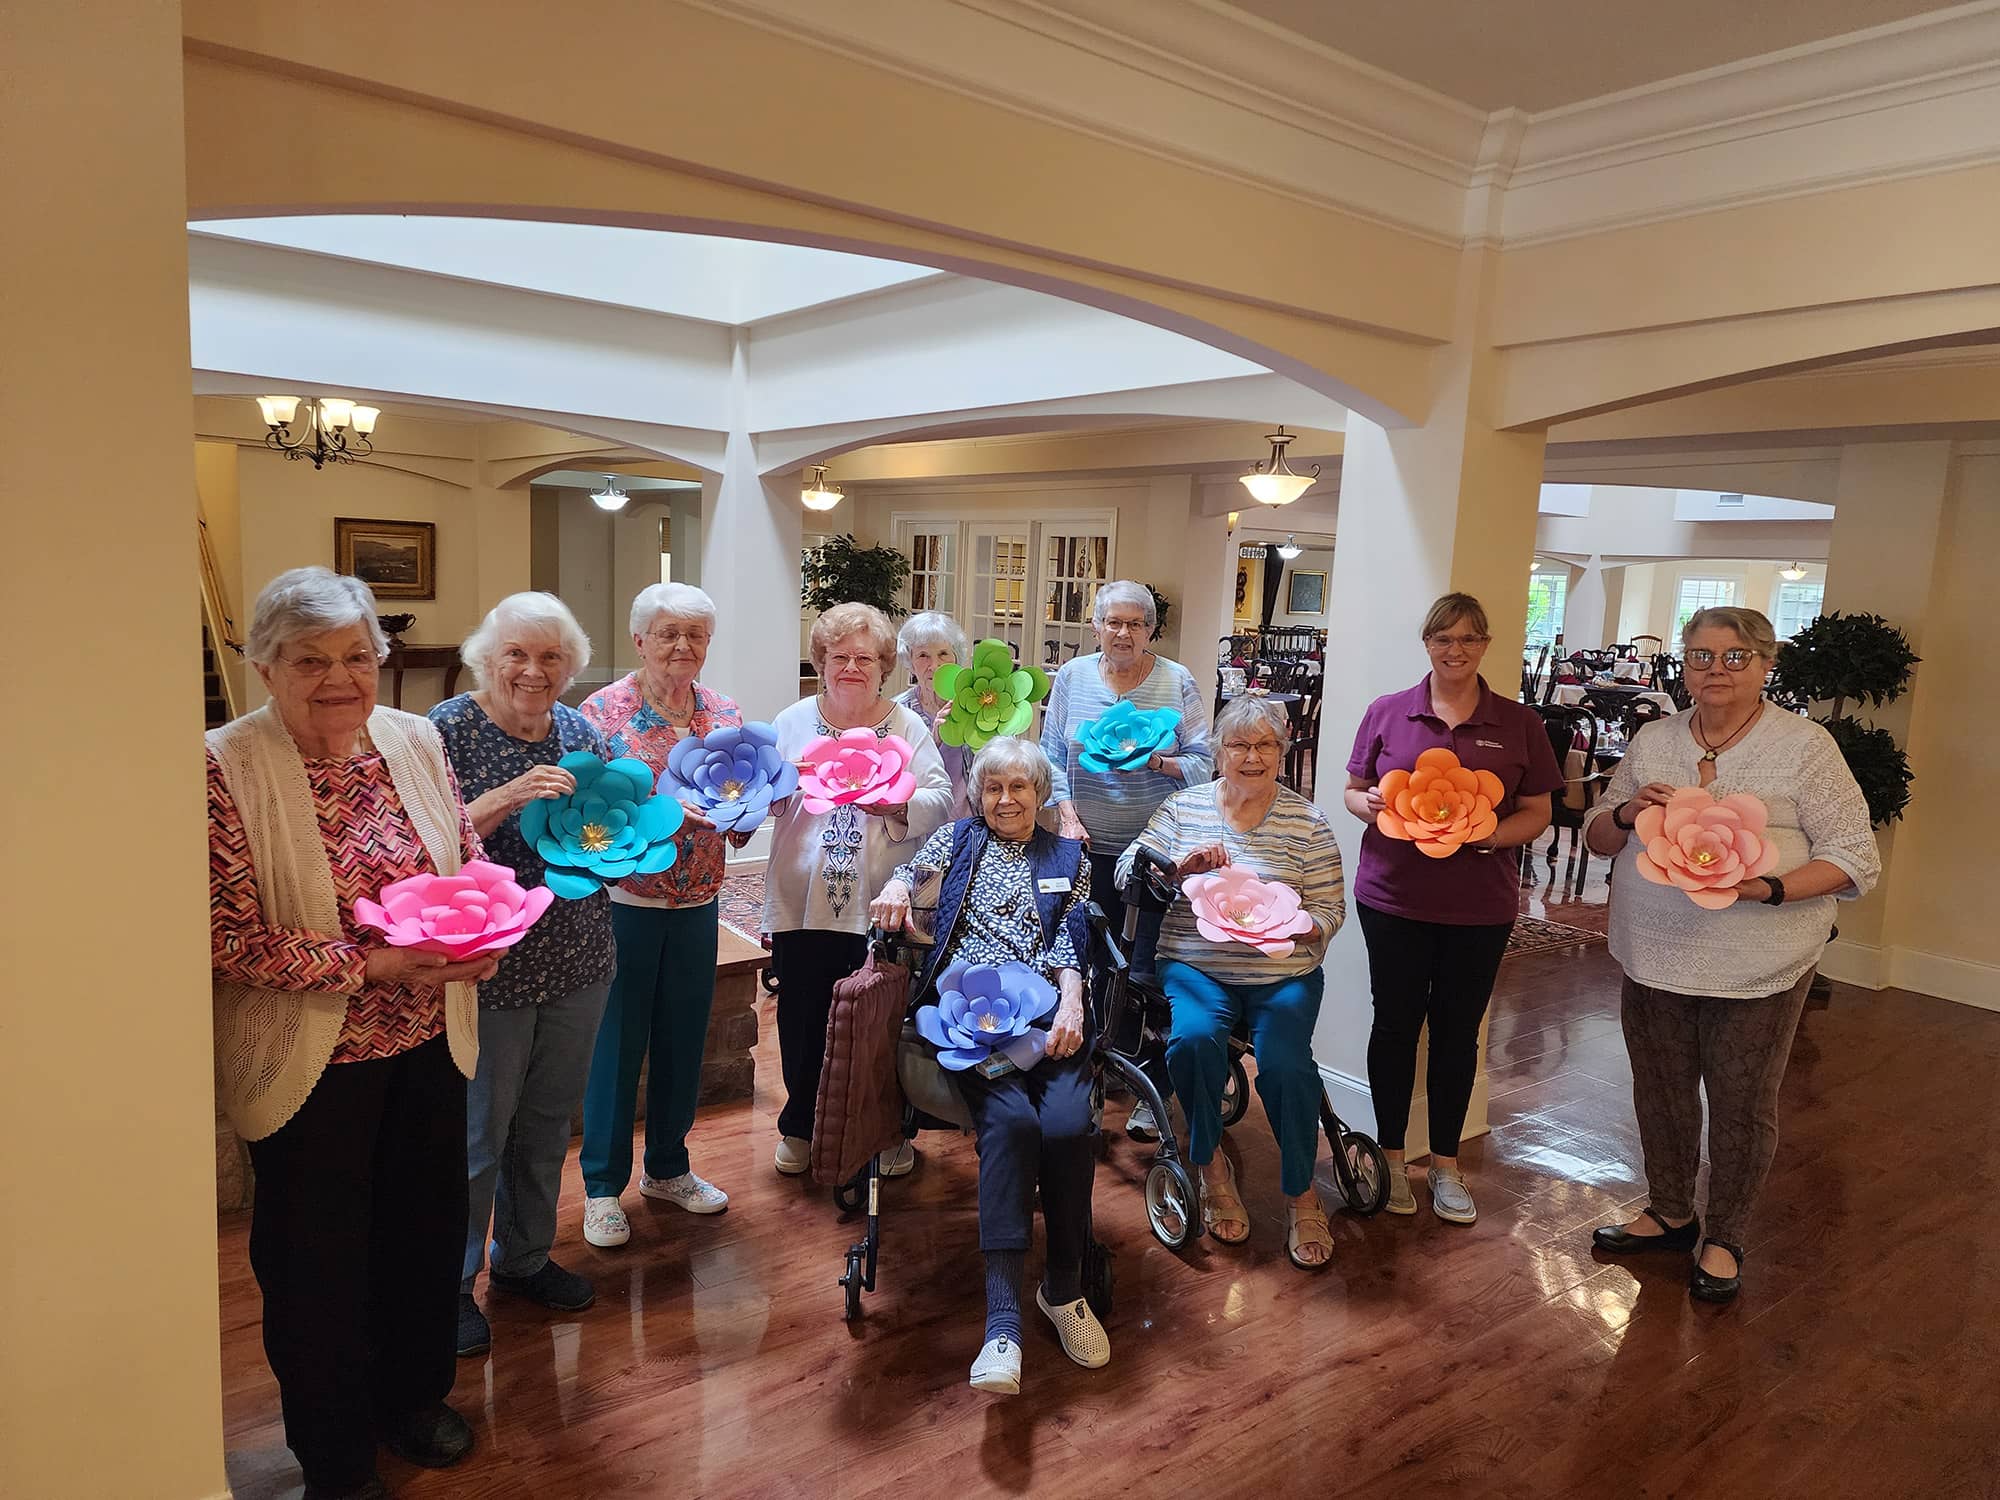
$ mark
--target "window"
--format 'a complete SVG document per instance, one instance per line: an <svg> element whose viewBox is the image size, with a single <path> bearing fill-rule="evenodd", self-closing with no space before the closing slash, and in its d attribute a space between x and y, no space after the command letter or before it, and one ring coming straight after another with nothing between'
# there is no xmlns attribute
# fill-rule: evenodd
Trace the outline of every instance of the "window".
<svg viewBox="0 0 2000 1500"><path fill-rule="evenodd" d="M1803 580L1781 583L1773 622L1777 636L1782 640L1790 638L1821 614L1824 586L1822 581Z"/></svg>
<svg viewBox="0 0 2000 1500"><path fill-rule="evenodd" d="M1528 594L1527 643L1531 648L1552 644L1563 631L1568 579L1566 573L1539 571L1530 575ZM1575 643L1586 647L1595 643Z"/></svg>
<svg viewBox="0 0 2000 1500"><path fill-rule="evenodd" d="M953 612L953 553L959 528L953 527L913 532L905 539L912 566L910 581L911 613L926 611Z"/></svg>
<svg viewBox="0 0 2000 1500"><path fill-rule="evenodd" d="M1035 660L1050 670L1077 653L1094 649L1090 618L1098 589L1112 576L1115 534L1114 512L1052 512L1024 517L959 519L937 514L896 516L891 530L896 544L911 560L910 598L912 610L937 609L958 618L972 640L1002 639L1023 661Z"/></svg>
<svg viewBox="0 0 2000 1500"><path fill-rule="evenodd" d="M1675 616L1670 637L1678 642L1688 620L1697 612L1706 608L1736 605L1737 581L1729 578L1699 577L1682 577L1679 582Z"/></svg>

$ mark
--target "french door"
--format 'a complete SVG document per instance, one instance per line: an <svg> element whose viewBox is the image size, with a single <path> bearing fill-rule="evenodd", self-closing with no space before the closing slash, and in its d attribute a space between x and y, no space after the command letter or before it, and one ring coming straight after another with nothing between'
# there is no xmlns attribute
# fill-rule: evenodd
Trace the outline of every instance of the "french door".
<svg viewBox="0 0 2000 1500"><path fill-rule="evenodd" d="M1018 658L1051 669L1075 655L1095 648L1089 621L1098 589L1112 576L1115 538L1115 512L1017 518L961 519L933 516L898 516L894 523L895 544L911 559L910 608L939 610L959 620L971 640L1003 639Z"/></svg>

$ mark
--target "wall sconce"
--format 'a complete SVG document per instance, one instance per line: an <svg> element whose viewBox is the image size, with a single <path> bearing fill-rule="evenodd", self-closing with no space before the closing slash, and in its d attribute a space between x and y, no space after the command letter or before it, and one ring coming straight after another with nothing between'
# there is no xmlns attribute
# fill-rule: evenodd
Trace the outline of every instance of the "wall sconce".
<svg viewBox="0 0 2000 1500"><path fill-rule="evenodd" d="M305 431L295 439L290 431L302 399L295 396L262 396L255 398L267 428L265 446L284 453L289 460L310 459L316 470L328 463L357 462L373 453L371 436L381 415L379 409L342 398L317 398L306 403Z"/></svg>

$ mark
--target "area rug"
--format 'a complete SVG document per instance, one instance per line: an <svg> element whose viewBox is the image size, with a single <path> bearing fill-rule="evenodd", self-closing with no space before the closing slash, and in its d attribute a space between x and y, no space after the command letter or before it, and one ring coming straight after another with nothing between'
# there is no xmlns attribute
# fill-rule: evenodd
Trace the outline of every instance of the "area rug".
<svg viewBox="0 0 2000 1500"><path fill-rule="evenodd" d="M1603 933L1538 918L1522 916L1517 918L1508 940L1506 956L1511 957L1568 947L1603 943L1607 940Z"/></svg>
<svg viewBox="0 0 2000 1500"><path fill-rule="evenodd" d="M727 876L719 896L720 921L753 943L759 940L764 902L764 876L762 870L751 871Z"/></svg>

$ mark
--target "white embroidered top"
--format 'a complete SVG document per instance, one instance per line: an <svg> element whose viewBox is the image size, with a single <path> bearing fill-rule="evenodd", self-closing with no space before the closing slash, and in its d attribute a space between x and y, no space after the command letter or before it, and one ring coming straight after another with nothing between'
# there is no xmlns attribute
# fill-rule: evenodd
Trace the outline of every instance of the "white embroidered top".
<svg viewBox="0 0 2000 1500"><path fill-rule="evenodd" d="M1830 734L1809 719L1768 706L1746 736L1717 757L1711 791L1716 797L1749 792L1769 808L1768 837L1780 851L1774 874L1781 877L1813 860L1825 861L1844 871L1854 884L1840 895L1789 901L1778 907L1742 900L1719 912L1698 907L1677 887L1656 884L1640 874L1635 861L1642 846L1634 833L1616 857L1610 896L1609 949L1633 981L1679 994L1755 999L1785 990L1816 965L1835 921L1835 901L1859 899L1879 878L1880 858L1863 796ZM1690 712L1647 725L1638 733L1585 827L1606 817L1648 783L1697 786L1702 748L1694 739Z"/></svg>

